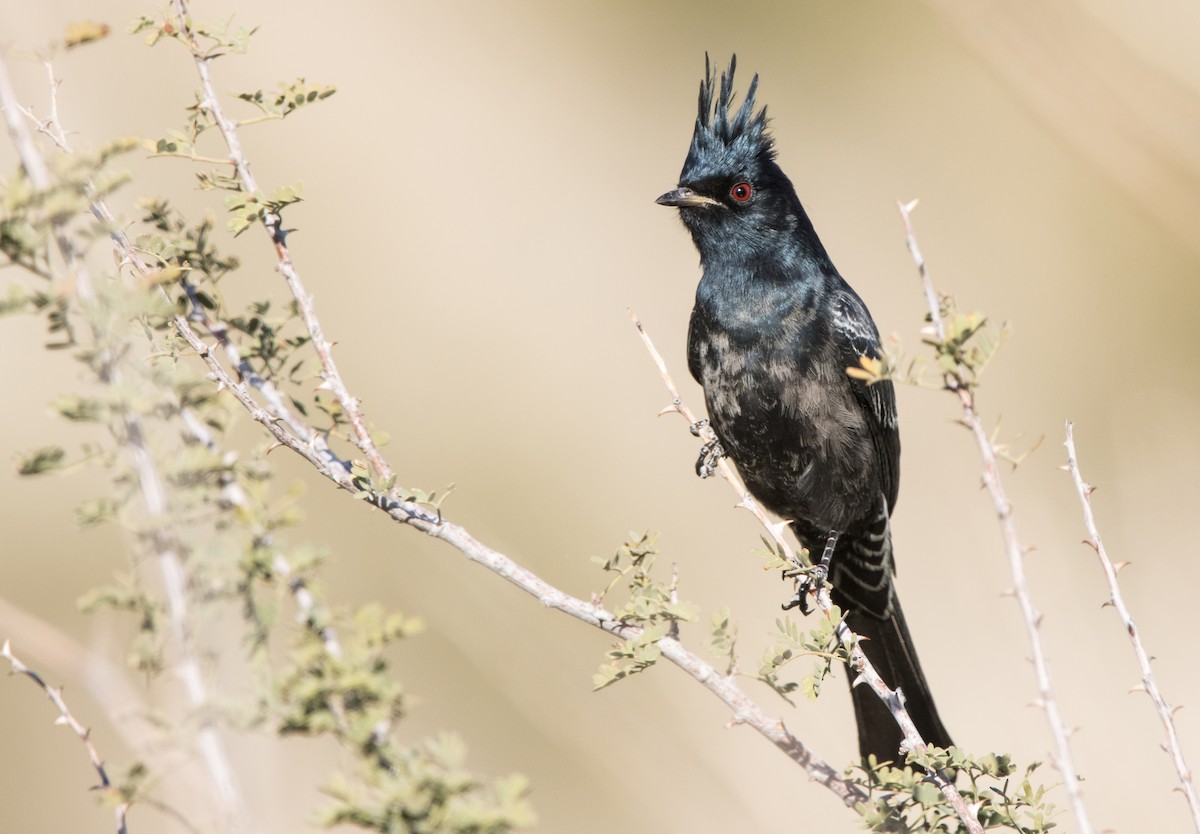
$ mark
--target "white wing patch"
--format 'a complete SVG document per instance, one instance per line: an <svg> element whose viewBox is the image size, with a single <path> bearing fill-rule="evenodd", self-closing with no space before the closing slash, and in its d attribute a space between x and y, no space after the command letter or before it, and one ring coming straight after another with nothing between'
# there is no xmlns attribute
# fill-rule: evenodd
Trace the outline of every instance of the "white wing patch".
<svg viewBox="0 0 1200 834"><path fill-rule="evenodd" d="M866 312L856 300L843 294L836 299L832 324L835 329L846 338L856 355L876 358L880 356L878 336Z"/></svg>
<svg viewBox="0 0 1200 834"><path fill-rule="evenodd" d="M878 334L867 312L860 301L851 296L839 294L835 301L832 325L835 331L844 337L854 358L865 356L875 359L882 358ZM867 395L873 410L880 423L889 428L894 428L897 423L894 406L883 390L883 383L867 387Z"/></svg>

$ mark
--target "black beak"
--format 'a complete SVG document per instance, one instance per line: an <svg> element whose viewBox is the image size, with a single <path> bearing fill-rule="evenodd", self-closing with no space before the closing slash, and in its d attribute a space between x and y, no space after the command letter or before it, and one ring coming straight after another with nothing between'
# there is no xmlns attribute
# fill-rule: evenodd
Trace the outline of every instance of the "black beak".
<svg viewBox="0 0 1200 834"><path fill-rule="evenodd" d="M654 201L660 205L678 207L690 207L713 206L722 205L719 201L709 197L701 195L689 188L681 187L663 194Z"/></svg>

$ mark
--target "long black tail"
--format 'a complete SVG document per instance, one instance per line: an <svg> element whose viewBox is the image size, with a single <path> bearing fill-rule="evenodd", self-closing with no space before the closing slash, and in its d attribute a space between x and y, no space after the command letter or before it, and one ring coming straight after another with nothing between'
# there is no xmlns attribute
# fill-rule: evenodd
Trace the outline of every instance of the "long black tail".
<svg viewBox="0 0 1200 834"><path fill-rule="evenodd" d="M889 617L879 618L862 611L849 610L845 622L854 632L866 639L862 645L865 654L889 686L902 689L907 710L926 743L946 748L953 743L942 723L918 659L902 610L893 590ZM867 685L851 686L851 694L857 722L860 755L864 758L873 753L879 761L899 761L902 735L894 719L880 698Z"/></svg>

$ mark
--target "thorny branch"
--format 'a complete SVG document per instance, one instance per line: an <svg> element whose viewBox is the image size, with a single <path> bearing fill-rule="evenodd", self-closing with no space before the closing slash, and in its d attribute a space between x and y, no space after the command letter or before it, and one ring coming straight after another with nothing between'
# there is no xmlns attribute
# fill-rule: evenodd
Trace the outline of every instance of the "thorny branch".
<svg viewBox="0 0 1200 834"><path fill-rule="evenodd" d="M326 338L313 306L313 298L305 289L286 242L286 232L281 227L282 219L277 213L267 213L262 221L274 244L277 257L277 269L284 278L295 300L321 364L322 385L330 390L351 425L354 443L366 457L371 467L382 482L391 485L394 481L393 470L381 453L371 435L357 399L351 395L342 380L331 352L333 343ZM258 194L258 186L240 144L235 123L226 116L214 87L209 70L209 59L200 49L193 31L185 0L174 0L180 30L192 53L202 87L202 94L199 105L211 115L228 148L228 160L235 168L238 178L247 196Z"/></svg>
<svg viewBox="0 0 1200 834"><path fill-rule="evenodd" d="M1175 710L1167 702L1159 689L1151 665L1151 659L1142 642L1138 628L1122 597L1117 574L1127 563L1115 564L1110 560L1097 527L1090 497L1096 488L1083 480L1078 464L1073 434L1073 422L1067 421L1065 426L1067 457L1066 469L1070 473L1080 499L1088 536L1083 542L1090 546L1098 557L1109 587L1110 603L1120 618L1129 636L1142 676L1141 688L1148 694L1163 726L1166 737L1164 748L1170 756L1178 777L1180 788L1188 804L1195 830L1200 833L1200 804L1190 770L1186 762L1173 717Z"/></svg>
<svg viewBox="0 0 1200 834"><path fill-rule="evenodd" d="M858 636L850 630L843 619L837 623L836 634L849 655L849 664L858 674L855 685L868 685L883 702L899 726L904 737L903 752L925 752L927 746L906 710L902 691L888 686L861 649ZM739 475L726 457L720 457L717 470L739 496L738 507L748 510L764 528L789 562L800 569L805 566L783 533L790 521L772 522L744 485ZM671 403L658 414L679 413L691 426L698 426L699 437L706 445L718 440L708 424L699 424L696 416L683 400L663 359L637 315L630 309L629 314L661 376L671 396ZM982 834L982 826L955 787L941 772L928 774L971 834ZM833 607L827 586L823 584L815 589L817 605L828 620L833 618Z"/></svg>
<svg viewBox="0 0 1200 834"><path fill-rule="evenodd" d="M10 643L7 639L0 648L0 657L8 660L14 673L23 674L34 682L55 705L59 712L59 718L55 723L68 726L83 743L90 761L100 780L99 789L122 800L114 806L118 834L127 834L126 817L131 802L122 798L119 791L111 782L104 763L90 737L90 729L82 725L71 713L63 696L63 689L52 687L35 671L18 659L12 652Z"/></svg>
<svg viewBox="0 0 1200 834"><path fill-rule="evenodd" d="M974 436L984 467L982 477L993 503L999 522L1014 584L1013 592L1021 610L1029 641L1039 692L1039 703L1047 717L1055 747L1054 759L1063 779L1069 802L1082 834L1093 834L1094 830L1087 814L1069 740L1069 732L1059 710L1051 680L1049 665L1040 629L1042 615L1035 606L1025 573L1024 560L1026 550L1020 542L1013 517L1013 507L1007 496L1001 479L996 448L976 410L976 405L972 386L964 385L955 372L945 374L945 387L959 397L962 410L962 423ZM946 334L941 314L941 300L935 289L917 243L911 220L911 214L918 202L897 203L905 226L906 241L920 275L930 312L931 321L939 343L945 342Z"/></svg>

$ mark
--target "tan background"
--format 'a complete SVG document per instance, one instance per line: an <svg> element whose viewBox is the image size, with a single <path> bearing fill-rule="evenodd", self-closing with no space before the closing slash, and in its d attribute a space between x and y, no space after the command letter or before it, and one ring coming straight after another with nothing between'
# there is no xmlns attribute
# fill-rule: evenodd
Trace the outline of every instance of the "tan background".
<svg viewBox="0 0 1200 834"><path fill-rule="evenodd" d="M1183 1L1070 3L526 3L240 3L236 23L262 26L249 55L216 63L217 87L230 94L302 75L340 88L318 111L245 132L246 147L264 187L304 180L306 202L288 214L295 254L331 333L346 377L376 424L393 435L389 452L404 481L430 488L457 483L447 514L561 587L584 596L601 582L588 557L610 553L629 529L655 528L688 596L709 612L728 604L740 623L743 666L755 668L785 589L751 557L758 533L724 486L691 475L696 446L679 420L653 418L666 397L624 314L639 311L682 383L686 323L698 270L687 234L652 198L673 185L687 147L705 49L720 63L735 49L746 72L760 71L781 156L835 261L869 303L881 328L915 348L923 304L893 203L919 195L918 230L936 280L969 307L1015 323L1014 337L987 377L981 405L1018 449L1045 435L1045 444L1008 480L1025 542L1057 685L1096 824L1125 832L1184 830L1188 821L1147 699L1127 693L1138 672L1083 535L1076 498L1060 466L1063 418L1072 418L1110 552L1135 564L1121 578L1169 699L1196 708L1196 517L1200 411L1194 359L1200 200L1200 8ZM387 523L290 464L309 485L307 537L334 550L329 592L337 602L377 599L426 618L429 633L397 651L399 674L420 702L401 730L410 739L445 726L465 735L477 770L530 774L544 832L858 830L857 821L749 729L728 729L722 705L670 667L596 695L589 680L608 643L601 634L541 607L448 549ZM948 726L963 745L1045 760L1049 746L1019 621L992 512L978 486L978 460L947 396L906 387L899 392L906 457L895 531L903 599ZM100 473L24 481L2 472L0 597L119 658L121 628L74 613L75 597L126 564L119 533L73 529L72 505L102 488ZM85 148L113 135L157 136L180 123L195 82L189 59L170 44L149 50L123 34L59 60L62 116ZM0 680L0 793L5 831L111 830L111 819L84 790L93 779L80 750L24 681ZM0 329L7 407L0 418L0 460L65 436L40 405L82 378L66 357L40 352L37 322L6 320ZM238 765L256 831L301 830L338 753L322 744L239 742ZM0 9L3 43L28 48L60 38L65 22L91 16L122 29L144 4L77 1ZM824 757L844 763L855 748L848 702L837 681L820 703L792 710L752 683L746 684ZM128 760L77 666L25 652L67 691L114 764ZM246 298L277 290L266 243L252 234L239 241ZM142 192L191 189L184 162L138 163ZM11 58L23 98L45 113L41 70L19 49ZM1178 721L1193 762L1200 762L1200 725L1190 709ZM28 645L25 628L2 608L0 635ZM132 830L163 830L164 819L140 809ZM196 17L216 20L234 5L197 3Z"/></svg>

